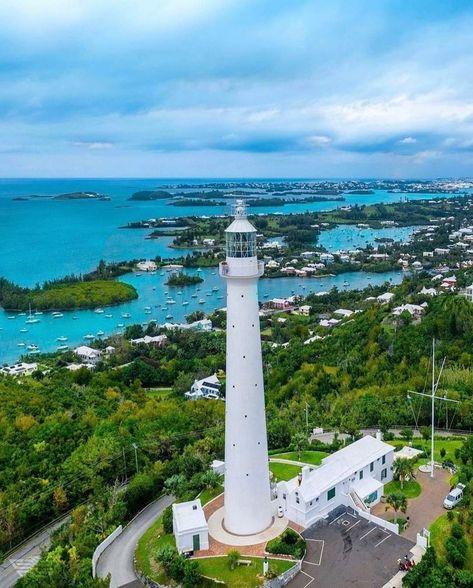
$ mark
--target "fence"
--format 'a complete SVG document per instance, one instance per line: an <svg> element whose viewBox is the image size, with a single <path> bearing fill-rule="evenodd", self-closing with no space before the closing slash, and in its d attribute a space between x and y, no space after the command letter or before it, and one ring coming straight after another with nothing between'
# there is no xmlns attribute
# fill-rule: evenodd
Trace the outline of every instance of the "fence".
<svg viewBox="0 0 473 588"><path fill-rule="evenodd" d="M100 556L111 543L122 533L123 529L122 525L118 526L108 537L97 546L92 557L92 570L93 578L97 577L96 576L96 570L97 562Z"/></svg>

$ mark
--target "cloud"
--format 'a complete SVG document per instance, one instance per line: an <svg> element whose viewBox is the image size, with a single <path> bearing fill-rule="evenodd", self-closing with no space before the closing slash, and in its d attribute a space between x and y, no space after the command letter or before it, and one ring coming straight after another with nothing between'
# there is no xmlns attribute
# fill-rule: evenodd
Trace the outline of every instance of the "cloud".
<svg viewBox="0 0 473 588"><path fill-rule="evenodd" d="M434 3L423 0L408 5L397 0L375 3L365 0L323 2L306 0L295 3L253 2L249 0L164 0L160 1L61 0L4 0L0 5L0 134L6 138L8 157L0 160L0 175L50 172L49 161L55 161L55 175L76 175L78 154L84 158L81 170L84 175L118 174L123 175L179 175L231 175L235 172L252 175L400 175L419 174L464 175L473 162L470 138L473 134L473 55L470 49L473 9L470 2Z"/></svg>

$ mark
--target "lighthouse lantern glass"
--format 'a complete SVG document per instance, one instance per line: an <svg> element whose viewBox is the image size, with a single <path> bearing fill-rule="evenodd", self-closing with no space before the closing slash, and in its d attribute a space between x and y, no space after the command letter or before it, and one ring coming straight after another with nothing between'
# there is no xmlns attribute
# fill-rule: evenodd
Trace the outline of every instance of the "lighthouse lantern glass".
<svg viewBox="0 0 473 588"><path fill-rule="evenodd" d="M226 253L227 257L236 258L247 258L256 256L256 233L250 232L237 232L233 233L227 233L226 246Z"/></svg>

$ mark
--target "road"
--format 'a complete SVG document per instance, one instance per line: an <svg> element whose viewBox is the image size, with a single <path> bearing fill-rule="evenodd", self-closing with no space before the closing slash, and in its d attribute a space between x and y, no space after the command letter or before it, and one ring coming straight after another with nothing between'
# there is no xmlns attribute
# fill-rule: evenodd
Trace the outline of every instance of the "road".
<svg viewBox="0 0 473 588"><path fill-rule="evenodd" d="M138 541L144 533L164 510L168 506L175 500L170 496L163 496L149 505L139 513L125 529L121 535L103 552L98 561L97 568L97 576L105 578L110 572L111 576L110 588L114 588L137 587L142 585L135 574L133 562L135 549Z"/></svg>
<svg viewBox="0 0 473 588"><path fill-rule="evenodd" d="M16 550L10 554L0 566L0 588L10 588L37 563L40 558L42 550L50 547L50 538L53 531L62 526L69 516L67 515L39 532L23 544Z"/></svg>

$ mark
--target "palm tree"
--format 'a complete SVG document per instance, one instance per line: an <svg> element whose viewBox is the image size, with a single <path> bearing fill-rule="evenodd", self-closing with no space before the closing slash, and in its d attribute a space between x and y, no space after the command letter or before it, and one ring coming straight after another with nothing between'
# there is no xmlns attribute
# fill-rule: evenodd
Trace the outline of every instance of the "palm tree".
<svg viewBox="0 0 473 588"><path fill-rule="evenodd" d="M394 460L392 468L395 479L398 479L400 483L401 489L403 489L403 483L413 477L414 468L411 460L407 458L399 458Z"/></svg>
<svg viewBox="0 0 473 588"><path fill-rule="evenodd" d="M386 498L387 507L386 505L386 511L391 507L395 511L395 515L394 523L397 523L397 516L398 510L406 514L407 508L407 499L403 494L399 493L391 493Z"/></svg>

